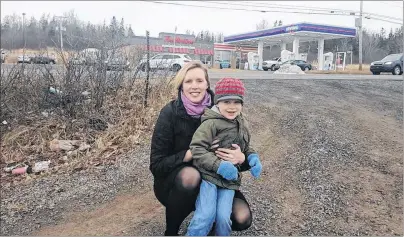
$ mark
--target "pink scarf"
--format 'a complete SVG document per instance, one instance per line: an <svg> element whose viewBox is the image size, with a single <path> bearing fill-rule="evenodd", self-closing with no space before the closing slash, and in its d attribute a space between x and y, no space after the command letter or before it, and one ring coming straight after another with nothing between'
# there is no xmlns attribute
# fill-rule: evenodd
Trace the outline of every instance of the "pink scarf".
<svg viewBox="0 0 404 237"><path fill-rule="evenodd" d="M206 108L211 105L211 95L206 91L205 95L204 97L200 103L194 103L189 100L184 94L181 90L181 99L183 103L186 110L187 114L193 117L200 118L203 113L205 108Z"/></svg>

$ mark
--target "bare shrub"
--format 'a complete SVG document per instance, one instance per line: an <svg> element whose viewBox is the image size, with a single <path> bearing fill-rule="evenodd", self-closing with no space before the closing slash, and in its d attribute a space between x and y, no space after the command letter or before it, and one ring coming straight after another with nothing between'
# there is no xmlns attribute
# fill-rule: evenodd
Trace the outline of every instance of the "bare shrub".
<svg viewBox="0 0 404 237"><path fill-rule="evenodd" d="M100 42L96 51L91 56L88 51L81 49L64 52L60 50L56 50L59 59L57 65L40 64L18 65L9 65L1 69L1 121L8 121L1 126L2 147L0 165L2 166L12 161L25 161L32 162L39 159L49 159L54 160L53 165L64 162L62 158L67 153L59 152L52 152L49 147L49 142L54 139L69 140L79 140L91 145L91 152L79 152L68 164L88 164L114 159L117 155L149 140L154 123L160 109L172 96L172 91L168 83L176 74L169 69L150 71L149 103L146 109L143 104L146 72L142 71L140 67L145 51L138 47L126 46L122 43L106 44L106 40ZM42 51L40 55L47 55L47 51Z"/></svg>

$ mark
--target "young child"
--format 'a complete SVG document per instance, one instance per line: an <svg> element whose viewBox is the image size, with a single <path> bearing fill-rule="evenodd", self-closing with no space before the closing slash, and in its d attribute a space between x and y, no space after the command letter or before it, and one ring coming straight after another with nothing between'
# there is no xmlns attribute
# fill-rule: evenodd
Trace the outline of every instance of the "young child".
<svg viewBox="0 0 404 237"><path fill-rule="evenodd" d="M193 163L198 169L202 176L202 181L200 187L200 191L196 201L196 209L190 224L186 235L191 236L206 236L211 229L215 221L215 235L222 236L228 236L231 232L231 222L230 218L232 211L232 207L235 190L238 190L241 184L241 176L237 167L230 162L218 158L210 148L214 138L220 140L220 147L227 148L232 148L232 144L237 144L245 155L251 168L250 172L256 178L258 178L262 169L258 154L250 147L250 134L246 126L245 121L241 112L243 106L245 91L244 86L240 79L228 78L223 78L216 83L214 100L215 104L211 109L205 109L204 113L201 118L203 122L196 131L191 142L190 147L193 159Z"/></svg>

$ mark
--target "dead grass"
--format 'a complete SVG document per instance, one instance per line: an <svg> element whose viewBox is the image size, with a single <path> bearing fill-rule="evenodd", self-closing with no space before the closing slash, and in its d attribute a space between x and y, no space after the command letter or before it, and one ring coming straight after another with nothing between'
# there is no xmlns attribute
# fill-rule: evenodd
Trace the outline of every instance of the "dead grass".
<svg viewBox="0 0 404 237"><path fill-rule="evenodd" d="M26 125L21 125L4 134L2 138L1 153L1 157L0 161L2 166L7 163L16 162L29 162L33 160L44 158L54 159L56 154L55 154L49 150L49 141L55 138L65 138L68 132L66 129L66 123L60 118L53 118L45 119L38 116L33 117L36 121L28 126Z"/></svg>
<svg viewBox="0 0 404 237"><path fill-rule="evenodd" d="M88 126L88 120L84 119L74 119L52 115L45 117L40 114L32 114L31 118L27 118L32 122L30 124L17 126L4 133L2 139L0 165L2 169L7 164L13 162L27 162L31 164L36 161L45 160L51 160L51 172L62 169L64 163L67 163L65 158L68 154L64 151L56 152L50 150L49 143L52 139L67 140L80 140L90 145L91 149L87 151L77 152L73 157L69 157L67 170L81 169L102 163L114 163L116 156L132 149L136 146L144 143L148 141L156 119L160 110L173 96L172 89L167 83L163 82L151 84L148 102L148 107L144 106L143 99L145 84L144 80L138 80L132 87L128 86L124 87L114 96L108 96L104 105L104 111L107 111L108 127L105 131L101 131ZM12 177L8 177L10 181Z"/></svg>
<svg viewBox="0 0 404 237"><path fill-rule="evenodd" d="M347 65L346 68L346 69L351 70L358 70L359 72L359 64L349 64L351 65ZM362 64L362 68L365 72L365 70L369 71L370 69L370 64Z"/></svg>
<svg viewBox="0 0 404 237"><path fill-rule="evenodd" d="M373 74L369 71L364 71L366 70L361 71L357 70L353 70L335 71L325 71L313 70L305 73L308 74L347 74L364 75L371 75Z"/></svg>
<svg viewBox="0 0 404 237"><path fill-rule="evenodd" d="M171 88L168 84L162 83L151 85L151 92L148 106L144 108L143 98L137 98L129 100L139 94L132 90L126 90L121 92L114 98L108 98L107 104L109 111L114 111L119 117L116 124L111 126L108 130L96 139L97 155L107 154L106 156L108 157L126 152L134 146L141 144L148 140L160 110L171 98ZM139 83L135 87L139 88Z"/></svg>
<svg viewBox="0 0 404 237"><path fill-rule="evenodd" d="M352 64L346 66L345 70L340 69L336 70L331 70L327 71L323 70L324 71L316 70L312 70L308 72L305 73L309 74L346 74L365 75L372 75L372 73L370 71L370 65L368 64L363 64L362 67L362 71L359 70L359 64Z"/></svg>

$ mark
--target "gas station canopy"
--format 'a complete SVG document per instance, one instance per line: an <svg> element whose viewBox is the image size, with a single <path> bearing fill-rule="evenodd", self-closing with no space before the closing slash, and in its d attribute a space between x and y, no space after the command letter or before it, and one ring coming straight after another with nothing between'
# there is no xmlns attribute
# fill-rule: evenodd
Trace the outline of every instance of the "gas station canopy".
<svg viewBox="0 0 404 237"><path fill-rule="evenodd" d="M224 43L232 44L236 44L242 46L253 46L257 47L258 41L261 40L263 41L265 45L271 45L285 43L292 43L297 36L301 41L299 42L316 41L320 38L325 40L343 38L352 37L356 36L356 28L351 28L335 26L314 24L312 23L298 23L293 25L281 26L269 29L257 31L234 35L224 37Z"/></svg>
<svg viewBox="0 0 404 237"><path fill-rule="evenodd" d="M293 54L295 58L299 57L299 42L318 41L318 66L319 70L323 70L324 60L324 41L332 39L347 38L356 36L356 29L338 26L324 25L303 22L291 25L281 26L263 30L228 36L224 37L224 43L237 46L238 47L258 47L259 64L258 69L262 71L263 55L263 47L266 45L281 45L281 50L286 50L286 44L293 43Z"/></svg>

